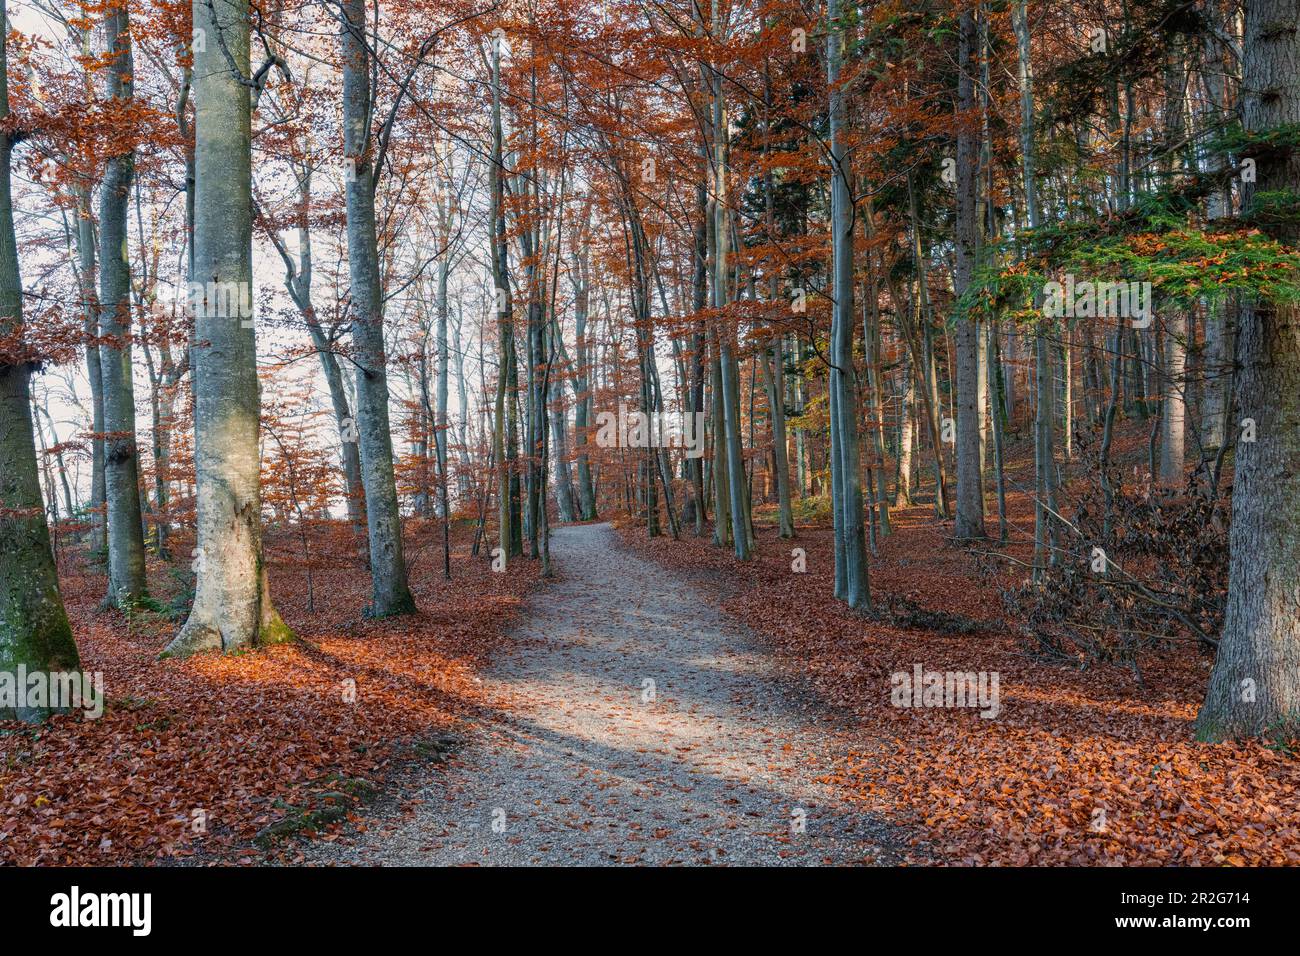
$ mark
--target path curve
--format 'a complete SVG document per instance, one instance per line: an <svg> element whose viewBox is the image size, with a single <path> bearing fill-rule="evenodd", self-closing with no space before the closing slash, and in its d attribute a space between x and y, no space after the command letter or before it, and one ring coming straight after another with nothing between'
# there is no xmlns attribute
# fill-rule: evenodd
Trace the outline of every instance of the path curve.
<svg viewBox="0 0 1300 956"><path fill-rule="evenodd" d="M755 865L874 864L888 859L885 828L861 809L841 805L814 778L829 765L830 725L808 716L751 633L720 611L715 599L677 573L628 550L608 524L557 527L551 536L556 579L536 590L511 636L517 648L483 676L501 702L501 720L472 742L414 796L421 802L404 814L379 812L343 841L312 844L306 851L308 863L411 865L515 865L706 864Z"/></svg>

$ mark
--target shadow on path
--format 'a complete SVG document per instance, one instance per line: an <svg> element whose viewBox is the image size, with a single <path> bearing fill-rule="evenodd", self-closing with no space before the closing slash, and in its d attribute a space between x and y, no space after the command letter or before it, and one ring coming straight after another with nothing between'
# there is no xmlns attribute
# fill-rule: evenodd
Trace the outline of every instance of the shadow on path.
<svg viewBox="0 0 1300 956"><path fill-rule="evenodd" d="M431 775L412 812L368 819L368 829L332 844L311 845L306 860L317 863L556 865L714 863L753 865L872 864L891 860L888 829L860 809L841 804L815 778L830 765L831 718L801 707L750 633L680 575L623 548L607 524L555 528L551 546L558 577L534 594L515 632L516 650L483 675L503 714L442 773Z"/></svg>

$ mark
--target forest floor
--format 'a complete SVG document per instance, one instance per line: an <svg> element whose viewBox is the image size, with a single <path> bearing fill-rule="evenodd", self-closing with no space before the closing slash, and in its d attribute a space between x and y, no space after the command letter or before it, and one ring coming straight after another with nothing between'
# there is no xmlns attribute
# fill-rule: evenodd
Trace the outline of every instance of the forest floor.
<svg viewBox="0 0 1300 956"><path fill-rule="evenodd" d="M1071 865L1292 865L1300 863L1300 759L1293 745L1195 743L1192 727L1213 659L1188 645L1140 656L1141 684L1130 668L1082 660L1065 664L1042 660L1016 623L1005 618L1000 592L1024 578L1023 567L1001 558L1028 560L1033 511L1024 494L1010 495L1011 546L964 549L951 542L952 522L936 520L932 503L892 511L893 530L869 561L874 611L856 614L834 599L831 529L818 520L797 526L794 541L777 538L770 507L757 517L759 541L754 559L745 563L690 532L647 540L643 528L627 523L623 539L666 566L685 572L719 598L725 611L751 626L787 673L802 679L808 697L846 713L852 739L818 775L870 815L890 822L910 835L904 858L910 863ZM898 707L891 698L892 675L913 672L918 664L926 671L982 672L999 676L1000 710L987 720L974 708ZM792 571L794 548L804 551L805 573Z"/></svg>
<svg viewBox="0 0 1300 956"><path fill-rule="evenodd" d="M441 527L410 523L405 535L411 585L420 612L386 620L365 620L361 610L369 601L369 575L344 527L317 528L305 555L298 535L267 535L273 597L283 617L304 641L265 650L159 661L157 657L183 621L183 613L103 611L104 568L76 548L60 547L61 586L85 671L102 673L106 703L101 716L58 715L42 728L0 721L0 864L114 865L149 863L251 862L301 859L295 833L317 831L325 842L336 838L337 820L388 789L414 766L438 765L472 730L471 721L491 712L478 673L489 662L537 579L536 566L526 562L508 575L492 573L487 559L469 557L470 535L461 528L453 540L453 581L443 580ZM152 594L184 611L189 558L148 562ZM170 543L175 556L189 555L191 543L178 537Z"/></svg>
<svg viewBox="0 0 1300 956"><path fill-rule="evenodd" d="M255 652L159 661L180 613L102 611L103 568L74 547L61 547L61 583L86 670L103 672L107 702L103 716L63 715L40 728L0 723L0 864L206 863L817 863L1251 865L1300 863L1300 763L1295 744L1199 744L1191 732L1212 660L1189 643L1143 654L1138 668L1044 661L1003 606L1000 592L1021 580L1032 518L1024 493L1012 489L1010 546L964 549L925 503L892 512L893 530L870 560L873 611L855 614L833 598L831 531L810 500L792 542L776 537L769 507L759 507L757 553L745 563L691 533L648 540L633 522L555 528L553 579L542 581L532 560L494 574L460 525L452 539L453 580L442 579L440 528L413 521L404 534L418 614L380 621L363 619L370 579L344 529L325 527L305 543L293 536L268 535L273 595L302 642ZM917 668L998 675L998 715L985 720L975 708L904 708L891 700L891 680ZM189 573L183 558L149 563L154 594L183 610ZM1008 471L1023 484L1025 461Z"/></svg>
<svg viewBox="0 0 1300 956"><path fill-rule="evenodd" d="M838 714L805 702L748 629L721 612L714 596L622 544L607 524L557 527L550 543L557 576L535 592L510 637L511 648L482 674L499 716L483 724L483 734L398 808L366 818L364 830L306 848L307 862L350 864L497 865L704 864L768 865L869 864L892 860L895 836L878 818L851 805L819 777L818 769L836 758Z"/></svg>

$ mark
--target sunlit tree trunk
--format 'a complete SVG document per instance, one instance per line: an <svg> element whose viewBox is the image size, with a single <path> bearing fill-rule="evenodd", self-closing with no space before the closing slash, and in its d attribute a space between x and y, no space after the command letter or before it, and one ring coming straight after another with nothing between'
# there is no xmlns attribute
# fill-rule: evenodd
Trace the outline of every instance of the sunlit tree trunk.
<svg viewBox="0 0 1300 956"><path fill-rule="evenodd" d="M194 0L194 25L212 39L220 33L222 44L211 40L195 51L195 153L196 175L194 273L197 278L240 291L204 302L196 310L196 346L193 353L197 540L192 566L197 574L195 599L188 620L164 653L180 655L291 640L292 636L271 603L262 548L259 445L260 403L255 334L250 307L252 300L251 106L249 85L249 25L247 0Z"/></svg>
<svg viewBox="0 0 1300 956"><path fill-rule="evenodd" d="M726 319L718 321L717 335L720 394L714 396L721 429L717 438L718 446L725 446L726 470L717 472L714 480L720 484L726 483L734 554L738 559L747 560L751 555L745 504L746 482L741 438L739 376L735 350L735 333ZM728 264L730 225L727 178L729 165L728 120L720 73L712 73L713 111L713 134L714 214L713 307L720 310L728 304ZM717 21L717 4L714 0L715 25Z"/></svg>
<svg viewBox="0 0 1300 956"><path fill-rule="evenodd" d="M1182 485L1185 456L1185 374L1187 358L1188 315L1181 309L1166 309L1160 315L1161 342L1163 349L1160 381L1161 399L1161 454L1159 480L1162 485L1171 486ZM1182 172L1178 159L1183 151L1174 148L1185 135L1184 106L1187 71L1183 60L1185 43L1181 37L1171 37L1166 72L1165 111L1165 139L1171 151L1166 165L1169 173Z"/></svg>
<svg viewBox="0 0 1300 956"><path fill-rule="evenodd" d="M1172 309L1161 318L1164 351L1161 373L1161 455L1159 477L1160 483L1167 486L1182 485L1185 457L1185 424L1186 408L1184 396L1184 373L1187 359L1186 340L1188 325L1186 312Z"/></svg>
<svg viewBox="0 0 1300 956"><path fill-rule="evenodd" d="M847 121L846 95L839 85L844 43L838 0L831 0L828 8L827 77L830 94L830 155L832 167L831 199L833 304L829 385L832 400L831 431L831 467L833 511L836 529L836 573L837 595L853 608L870 606L862 500L852 340L854 324L853 265L853 208L849 185L851 181L848 157L843 138Z"/></svg>
<svg viewBox="0 0 1300 956"><path fill-rule="evenodd" d="M915 411L915 378L909 353L904 349L901 374L898 433L898 445L896 465L894 508L911 505L913 448L915 443L914 415Z"/></svg>

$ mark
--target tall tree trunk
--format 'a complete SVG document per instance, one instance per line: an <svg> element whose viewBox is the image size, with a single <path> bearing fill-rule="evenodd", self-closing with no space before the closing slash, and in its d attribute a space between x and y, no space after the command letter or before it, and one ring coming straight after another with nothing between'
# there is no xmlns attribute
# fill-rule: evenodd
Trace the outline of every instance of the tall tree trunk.
<svg viewBox="0 0 1300 956"><path fill-rule="evenodd" d="M194 242L194 279L240 290L234 295L220 295L196 310L196 346L193 351L197 540L193 566L197 574L195 599L188 620L163 654L180 655L291 640L293 635L273 608L262 548L259 449L260 403L255 334L252 316L251 106L248 80L250 45L248 0L194 0L194 26L222 42L209 42L194 51L196 192Z"/></svg>
<svg viewBox="0 0 1300 956"><path fill-rule="evenodd" d="M1182 484L1185 458L1185 425L1186 409L1184 391L1184 372L1187 358L1186 341L1188 324L1187 313L1181 310L1166 312L1161 320L1163 336L1163 356L1161 382L1161 456L1159 478L1161 485L1177 486Z"/></svg>
<svg viewBox="0 0 1300 956"><path fill-rule="evenodd" d="M20 666L30 673L78 670L80 662L59 589L49 530L44 514L32 424L30 397L31 364L20 346L10 345L0 355L0 461L0 508L5 516L0 526L0 673L15 676ZM8 343L23 342L23 296L14 225L11 191L11 139L8 133L0 136L0 339ZM49 715L49 707L24 707L0 708L0 720L42 721ZM7 37L0 37L0 121L8 120ZM0 0L0 21L7 23L7 0Z"/></svg>
<svg viewBox="0 0 1300 956"><path fill-rule="evenodd" d="M792 510L784 403L784 380L783 369L784 361L780 336L773 336L772 341L774 355L764 349L756 357L760 363L770 411L773 449L773 465L775 473L778 502L778 528L780 538L791 538L795 536Z"/></svg>
<svg viewBox="0 0 1300 956"><path fill-rule="evenodd" d="M1161 484L1171 486L1182 485L1185 454L1185 372L1187 360L1188 314L1180 309L1162 311L1160 324L1163 349L1160 380L1161 398L1161 457L1159 479ZM1184 109L1187 71L1184 59L1185 40L1180 36L1171 37L1166 70L1165 112L1165 147L1168 155L1167 172L1171 174L1168 181L1171 188L1176 185L1173 174L1181 171L1178 159L1182 151L1175 148L1185 134Z"/></svg>
<svg viewBox="0 0 1300 956"><path fill-rule="evenodd" d="M919 369L921 390L929 439L932 447L935 482L935 515L940 519L948 517L947 481L942 451L939 391L932 342L928 296L927 275L916 192L910 174L908 180L909 206L913 240L912 245L916 269L916 294L913 298L913 319L907 330L908 345L912 353L914 371Z"/></svg>
<svg viewBox="0 0 1300 956"><path fill-rule="evenodd" d="M452 329L453 338L452 349L455 358L457 373L459 456L461 466L458 473L458 500L463 504L468 502L473 493L469 447L471 435L468 389L464 368L467 346L462 344L463 316L458 305L457 320Z"/></svg>
<svg viewBox="0 0 1300 956"><path fill-rule="evenodd" d="M692 295L693 312L697 315L708 305L709 279L709 219L708 188L705 179L708 168L707 143L701 145L700 179L696 188L696 207L697 219L694 236ZM693 333L690 366L690 394L689 411L699 417L704 413L705 358L708 347L707 333L703 319L697 319ZM694 505L692 516L697 537L704 537L707 511L704 474L705 458L701 455L688 459ZM701 432L698 440L703 441L704 437Z"/></svg>
<svg viewBox="0 0 1300 956"><path fill-rule="evenodd" d="M1300 308L1293 303L1245 302L1240 315L1240 371L1238 398L1241 414L1256 422L1256 442L1237 442L1232 508L1228 594L1224 626L1206 696L1197 721L1197 736L1211 741L1238 736L1293 733L1300 721L1300 597L1295 586L1300 573L1300 537L1295 534L1296 501L1300 501ZM1300 121L1300 0L1245 0L1243 124L1247 134L1258 134ZM1300 192L1300 151L1292 149L1262 154L1257 160L1256 183L1244 184L1247 207L1258 194ZM1300 242L1300 225L1285 217L1262 228L1288 247Z"/></svg>
<svg viewBox="0 0 1300 956"><path fill-rule="evenodd" d="M726 470L715 477L715 481L727 484L726 493L730 510L733 549L737 559L748 560L751 554L745 505L746 483L741 437L739 386L739 373L735 353L735 332L724 318L718 325L717 334L720 394L714 396L722 427L717 439L720 445L725 445ZM713 136L714 212L713 307L719 310L728 304L728 259L730 230L727 181L729 164L728 123L721 74L715 71L712 75L713 109ZM714 7L716 25L717 4L715 0Z"/></svg>
<svg viewBox="0 0 1300 956"><path fill-rule="evenodd" d="M564 386L558 375L551 373L548 385L548 418L550 422L552 453L556 478L555 491L559 518L563 523L577 520L578 506L569 459L567 431L567 415L564 404ZM557 355L561 353L560 344L561 329L553 315L549 323L550 355Z"/></svg>
<svg viewBox="0 0 1300 956"><path fill-rule="evenodd" d="M868 483L874 505L873 512L878 511L880 537L886 537L891 533L890 504L885 471L884 400L882 356L882 327L878 300L879 292L873 258L869 254L866 303L863 322L868 398L868 414L870 419L871 463L868 469ZM868 230L873 230L870 206L864 219Z"/></svg>
<svg viewBox="0 0 1300 956"><path fill-rule="evenodd" d="M127 214L134 169L134 147L129 147L107 159L100 204L100 329L104 339L100 355L104 409L106 498L108 530L108 590L104 604L114 607L127 606L147 595L132 368L130 267L127 231ZM109 8L105 16L106 44L112 63L109 70L108 93L123 108L129 109L133 96L132 61L127 7L123 6Z"/></svg>
<svg viewBox="0 0 1300 956"><path fill-rule="evenodd" d="M1055 395L1049 345L1041 323L1035 332L1035 374L1036 396L1035 431L1035 514L1034 567L1037 572L1056 560L1054 545L1054 500L1055 464L1053 452L1053 427ZM1017 39L1021 104L1021 143L1023 187L1029 228L1035 230L1041 225L1037 194L1033 74L1031 56L1031 41L1026 1L1016 0L1012 20ZM1034 297L1035 309L1041 308L1043 296L1040 290Z"/></svg>
<svg viewBox="0 0 1300 956"><path fill-rule="evenodd" d="M87 375L91 391L92 445L91 507L95 512L93 523L95 548L107 554L107 523L105 510L104 439L104 408L96 269L95 226L89 187L78 187L77 192L77 235L79 293L82 299Z"/></svg>
<svg viewBox="0 0 1300 956"><path fill-rule="evenodd" d="M1205 337L1201 374L1201 451L1205 460L1214 460L1226 440L1231 391L1232 361L1231 305L1228 298L1220 298L1206 302ZM1205 38L1203 76L1214 119L1219 120L1229 115L1230 97L1227 80L1229 50L1224 42L1213 36ZM1211 222L1231 216L1233 208L1232 189L1226 183L1211 193L1207 200L1207 219ZM1223 6L1216 0L1207 3L1209 17L1216 27L1224 27ZM1213 155L1213 172L1223 175L1227 168L1227 157L1217 150ZM1236 4L1228 4L1234 11Z"/></svg>
<svg viewBox="0 0 1300 956"><path fill-rule="evenodd" d="M956 432L957 483L954 535L959 542L985 538L982 478L980 364L979 330L970 316L959 316L956 322L955 341L957 372L957 413ZM979 242L976 196L978 165L977 134L968 117L975 107L973 68L977 33L974 13L966 8L959 18L958 91L958 110L964 119L957 138L956 224L954 293L959 300L972 282Z"/></svg>
<svg viewBox="0 0 1300 956"><path fill-rule="evenodd" d="M903 507L911 505L913 447L915 443L914 417L915 411L915 378L909 353L904 349L902 364L902 382L900 386L900 407L898 429L898 444L896 466L894 507Z"/></svg>
<svg viewBox="0 0 1300 956"><path fill-rule="evenodd" d="M356 424L367 516L372 596L367 616L380 617L413 612L416 604L408 586L402 539L401 518L395 480L389 416L383 304L375 209L375 189L380 170L375 168L370 126L372 120L371 55L366 30L366 0L343 0L341 7L344 16L340 31L343 83L344 152L350 167L346 185L347 232L354 359L356 366Z"/></svg>
<svg viewBox="0 0 1300 956"><path fill-rule="evenodd" d="M491 166L491 202L489 230L499 338L499 368L494 408L493 450L498 482L498 505L499 557L504 567L509 558L522 554L522 532L517 471L517 441L514 412L517 387L516 349L514 339L513 312L504 203L504 139L501 113L500 44L497 40L492 49L492 120L493 136Z"/></svg>
<svg viewBox="0 0 1300 956"><path fill-rule="evenodd" d="M436 308L437 312L436 342L437 352L437 382L435 420L435 442L438 470L442 483L442 491L446 491L448 468L448 436L449 422L448 411L449 399L450 351L448 330L449 320L448 283L450 271L450 254L449 242L444 242L445 253L439 265ZM449 521L451 516L447 513L444 500L443 518Z"/></svg>
<svg viewBox="0 0 1300 956"><path fill-rule="evenodd" d="M591 521L597 518L593 479L589 456L585 450L588 443L588 429L591 421L590 414L594 400L590 374L591 351L587 335L587 329L590 295L586 257L579 255L574 297L575 337L575 369L573 383L575 407L575 444L578 450L577 461L577 481L582 520Z"/></svg>
<svg viewBox="0 0 1300 956"><path fill-rule="evenodd" d="M780 538L791 538L795 537L790 486L786 421L783 342L780 334L771 338L772 352L770 360L768 350L764 348L757 353L755 360L760 363L768 400L773 447L772 464L775 472L778 503L778 524ZM773 191L773 177L770 167L763 174L764 211L768 242L777 240ZM766 159L770 153L772 97L769 66L765 63L764 84L763 152ZM779 271L775 262L769 262L767 266L769 273L768 299L775 304L779 296Z"/></svg>
<svg viewBox="0 0 1300 956"><path fill-rule="evenodd" d="M710 369L711 380L710 385L711 420L713 428L713 452L711 477L714 497L715 522L712 542L715 546L724 547L731 544L733 535L729 488L728 444L726 433L723 399L722 366L716 329L713 336L713 353Z"/></svg>
<svg viewBox="0 0 1300 956"><path fill-rule="evenodd" d="M847 123L846 93L839 86L845 27L840 20L839 0L828 0L827 77L831 95L829 107L832 176L831 197L833 304L831 338L830 392L833 401L831 423L831 469L833 510L837 541L836 558L837 594L852 608L869 607L870 601L862 503L861 479L852 342L854 325L853 267L853 212L848 155L843 139Z"/></svg>

